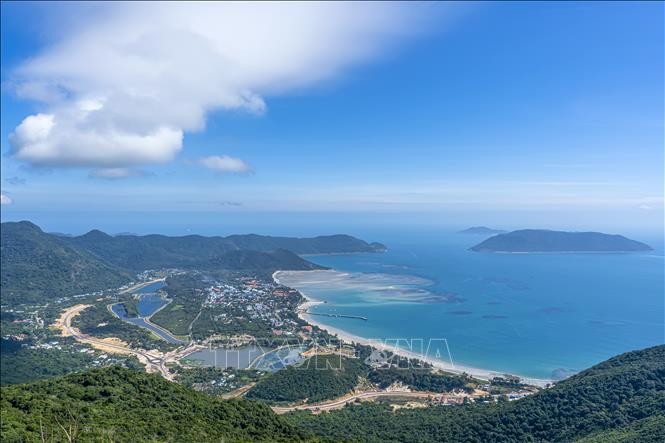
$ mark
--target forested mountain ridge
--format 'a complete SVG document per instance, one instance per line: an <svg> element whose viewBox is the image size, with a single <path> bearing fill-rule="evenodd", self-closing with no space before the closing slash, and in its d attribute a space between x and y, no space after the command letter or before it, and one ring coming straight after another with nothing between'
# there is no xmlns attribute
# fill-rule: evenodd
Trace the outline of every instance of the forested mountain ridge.
<svg viewBox="0 0 665 443"><path fill-rule="evenodd" d="M294 270L319 270L325 268L302 258L289 250L282 249L278 249L274 251L259 251L242 249L229 251L216 258L211 259L211 265L224 269L237 270L252 270L271 273L277 270L285 269Z"/></svg>
<svg viewBox="0 0 665 443"><path fill-rule="evenodd" d="M130 281L135 273L148 269L172 268L195 269L226 269L271 272L275 270L306 270L323 268L297 255L311 253L378 252L386 249L383 245L365 242L347 235L324 236L311 238L274 237L253 235L236 235L228 237L206 237L195 235L176 237L157 235L136 236L132 235L111 236L95 229L82 236L73 237L46 233L32 222L3 222L1 226L2 286L3 303L40 302L45 297L68 296L121 286Z"/></svg>
<svg viewBox="0 0 665 443"><path fill-rule="evenodd" d="M132 279L132 273L101 260L89 252L67 242L61 237L45 233L37 226L29 222L24 221L15 223L2 223L1 229L0 250L1 261L0 268L2 296L2 304L36 301L46 292L52 297L88 292L123 285Z"/></svg>
<svg viewBox="0 0 665 443"><path fill-rule="evenodd" d="M82 236L64 238L64 240L90 251L108 262L127 269L140 270L167 267L207 267L211 260L215 260L231 251L246 250L265 252L273 252L279 250L287 250L297 254L317 254L363 252L383 252L386 246L378 243L369 243L347 235L337 235L308 238L276 237L251 234L245 235L234 235L226 237L207 237L196 235L173 237L158 235L149 235L141 236L127 235L111 236L100 231L94 230Z"/></svg>
<svg viewBox="0 0 665 443"><path fill-rule="evenodd" d="M72 424L77 433L77 441L221 441L298 441L311 439L321 441L411 442L573 442L661 442L665 431L665 345L620 355L595 366L530 397L512 402L392 410L385 404L365 403L318 415L302 412L279 417L262 404L245 400L223 401L164 380L158 376L115 367L95 370L39 382L2 388L1 404L2 422L2 442L39 441L41 431L56 441L67 441L60 424L67 430Z"/></svg>

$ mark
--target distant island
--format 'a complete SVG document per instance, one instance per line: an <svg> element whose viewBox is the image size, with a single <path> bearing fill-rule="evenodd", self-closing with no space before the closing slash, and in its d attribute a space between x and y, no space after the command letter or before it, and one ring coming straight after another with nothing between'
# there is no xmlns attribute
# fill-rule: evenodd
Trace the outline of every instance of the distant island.
<svg viewBox="0 0 665 443"><path fill-rule="evenodd" d="M486 235L491 235L504 233L507 231L494 229L484 226L475 226L457 232L460 234Z"/></svg>
<svg viewBox="0 0 665 443"><path fill-rule="evenodd" d="M493 236L470 249L477 252L518 252L522 253L535 252L624 252L647 251L652 249L649 245L618 235L613 235L596 232L571 232L544 230L526 229Z"/></svg>

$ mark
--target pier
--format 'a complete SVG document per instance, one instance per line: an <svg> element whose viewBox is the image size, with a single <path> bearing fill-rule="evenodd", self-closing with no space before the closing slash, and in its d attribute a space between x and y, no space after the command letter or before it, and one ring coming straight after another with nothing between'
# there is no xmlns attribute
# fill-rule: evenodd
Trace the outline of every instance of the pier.
<svg viewBox="0 0 665 443"><path fill-rule="evenodd" d="M324 313L316 313L308 311L306 311L306 314L310 315L314 315L330 317L345 318L358 319L366 321L368 320L368 318L363 316L349 315L342 314Z"/></svg>

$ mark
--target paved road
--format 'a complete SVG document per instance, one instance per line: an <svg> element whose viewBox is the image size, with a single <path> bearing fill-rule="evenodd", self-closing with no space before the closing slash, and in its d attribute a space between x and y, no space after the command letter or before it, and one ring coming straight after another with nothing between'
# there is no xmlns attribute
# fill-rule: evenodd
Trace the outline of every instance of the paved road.
<svg viewBox="0 0 665 443"><path fill-rule="evenodd" d="M252 382L228 393L222 395L222 398L227 399L240 397L245 395L250 389L256 385L256 382Z"/></svg>
<svg viewBox="0 0 665 443"><path fill-rule="evenodd" d="M148 367L159 373L168 380L172 380L172 376L169 372L165 365L167 359L159 355L156 355L148 351L137 350L116 344L111 343L83 334L76 328L71 325L71 320L90 305L77 305L67 310L64 315L63 320L63 327L66 333L72 336L77 340L84 343L93 344L116 350L120 352L135 355L143 359L147 362Z"/></svg>
<svg viewBox="0 0 665 443"><path fill-rule="evenodd" d="M441 394L426 392L409 392L395 391L391 392L385 391L369 391L356 394L327 402L308 405L302 405L287 407L272 407L273 411L280 414L298 410L308 410L316 412L325 411L342 408L344 406L357 400L368 399L383 397L403 397L423 399L440 397Z"/></svg>

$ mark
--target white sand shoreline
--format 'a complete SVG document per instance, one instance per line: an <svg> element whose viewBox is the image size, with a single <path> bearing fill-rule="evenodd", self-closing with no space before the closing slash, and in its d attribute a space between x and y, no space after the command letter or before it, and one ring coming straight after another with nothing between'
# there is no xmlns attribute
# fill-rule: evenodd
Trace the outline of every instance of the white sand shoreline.
<svg viewBox="0 0 665 443"><path fill-rule="evenodd" d="M543 387L554 382L554 380L532 378L500 371L496 371L479 368L447 362L404 349L395 345L387 344L385 340L379 339L370 339L358 336L313 319L312 316L307 314L307 310L313 306L325 303L324 301L318 300L311 297L299 290L306 301L298 306L298 317L312 325L316 326L332 335L336 335L342 341L348 343L356 343L376 348L382 350L388 350L397 355L408 358L415 358L426 362L439 369L452 373L460 374L465 373L477 378L484 380L489 380L494 377L501 376L510 375L518 377L524 382L536 386ZM278 277L279 270L272 274L273 280L278 284L280 284Z"/></svg>

